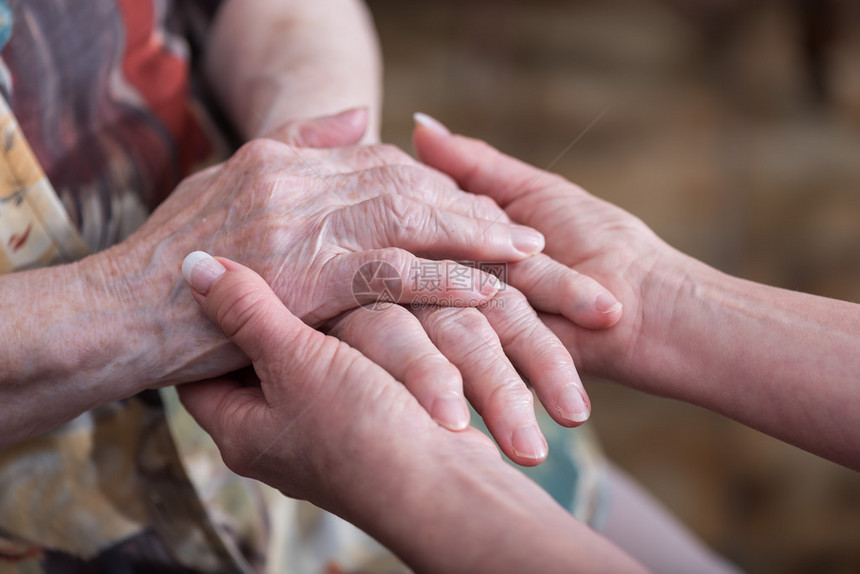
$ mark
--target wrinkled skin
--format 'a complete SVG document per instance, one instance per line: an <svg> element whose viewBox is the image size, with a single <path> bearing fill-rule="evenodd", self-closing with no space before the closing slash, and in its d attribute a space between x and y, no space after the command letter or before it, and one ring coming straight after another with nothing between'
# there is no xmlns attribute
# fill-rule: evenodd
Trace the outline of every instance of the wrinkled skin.
<svg viewBox="0 0 860 574"><path fill-rule="evenodd" d="M532 396L513 365L528 377L552 416L561 424L574 427L588 417L589 404L568 351L538 318L522 293L510 287L496 293L499 285L472 269L448 263L442 290L430 291L410 280L416 266L433 263L418 256L489 261L520 261L540 250L544 241L538 232L500 220L500 210L492 201L462 192L450 178L420 165L396 148L380 145L311 149L293 144L339 145L361 136L361 121L349 116L326 120L318 131L307 125L288 125L271 137L247 143L230 160L185 180L130 240L108 253L109 264L101 268L145 310L158 308L159 328L170 356L152 353L150 387L219 375L247 364L247 358L188 305L184 286L175 271L187 252L201 250L238 260L260 273L294 313L311 326L326 327L377 362L405 384L440 424L459 431L469 424L464 392L483 416L504 453L520 464L537 464L545 458L547 449L534 417ZM417 308L415 316L397 304L380 313L358 307L352 291L353 277L363 263L383 261L399 272L402 282L402 304L431 296L441 305L484 306L483 311ZM569 285L604 290L592 280L578 277ZM471 278L465 284L452 278L460 272ZM344 129L332 129L339 122L350 124ZM172 308L160 309L166 299Z"/></svg>

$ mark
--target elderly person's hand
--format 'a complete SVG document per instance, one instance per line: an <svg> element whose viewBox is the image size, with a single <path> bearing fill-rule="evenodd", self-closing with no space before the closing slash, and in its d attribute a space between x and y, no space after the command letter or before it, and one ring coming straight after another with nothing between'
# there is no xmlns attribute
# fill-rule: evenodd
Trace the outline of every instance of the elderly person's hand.
<svg viewBox="0 0 860 574"><path fill-rule="evenodd" d="M474 350L490 349L482 357L481 372L466 371L466 391L485 417L501 448L516 462L535 465L546 456L546 446L534 418L531 397L505 354L549 397L547 404L562 424L577 425L588 417L588 405L569 353L538 318L523 296L512 290L494 298L498 287L479 272L447 261L442 267L441 286L415 281L416 269L441 266L435 261L418 259L411 253L488 261L510 261L524 258L542 248L542 237L531 229L511 224L486 225L487 202L458 190L450 179L419 165L398 149L379 145L322 150L298 149L272 138L246 144L229 162L185 181L133 239L151 248L159 275L194 241L206 249L235 257L259 271L295 314L312 326L325 325L404 382L438 422L456 430L469 424L461 377L456 367L469 363L468 347L449 348L441 341L441 354L426 336L417 320L398 305L378 313L365 309L341 318L343 312L356 308L355 277L362 270L394 272L402 290L398 302L433 300L440 305L487 305L489 321L465 323ZM195 360L192 378L226 372L243 364L244 358L217 345L210 360ZM436 329L444 334L465 324L456 322ZM188 379L189 372L183 371L170 376Z"/></svg>
<svg viewBox="0 0 860 574"><path fill-rule="evenodd" d="M469 423L459 366L480 357L482 370L464 369L466 390L477 405L492 404L483 413L501 448L518 463L536 464L546 456L546 446L535 422L530 395L504 353L553 401L547 405L562 424L576 425L587 417L588 406L569 354L518 293L511 290L495 301L496 284L473 269L419 258L411 254L499 261L519 260L542 248L542 235L520 225L486 225L491 202L459 191L450 179L420 165L401 152L385 145L318 150L290 145L341 145L360 139L366 118L358 111L315 122L292 123L270 138L250 142L228 161L187 179L127 241L74 265L14 275L3 280L21 284L21 308L42 308L50 285L63 285L66 293L49 326L42 315L31 315L5 350L12 358L9 369L18 386L2 388L21 420L10 420L10 440L48 428L91 407L153 387L217 376L246 364L248 360L183 297L184 286L171 271L194 245L242 259L265 276L286 303L307 323L333 330L402 380L440 424L460 430ZM376 288L373 273L387 269L402 289L396 300L407 303L432 298L441 304L489 306L495 310L469 334L482 353L462 354L466 347L437 350L415 317L396 304L381 313L357 308L356 283ZM22 390L29 379L53 389L51 376L62 378L64 394L46 408L37 386ZM431 264L444 272L432 289L413 279L415 270ZM26 341L41 337L45 344L35 362L23 361L34 347ZM444 333L464 328L460 321L435 330ZM391 277L376 277L388 288ZM31 294L25 285L38 286Z"/></svg>
<svg viewBox="0 0 860 574"><path fill-rule="evenodd" d="M542 317L564 341L584 374L611 379L640 389L705 406L796 445L856 469L860 467L860 396L855 389L860 370L860 305L779 289L729 276L671 248L638 219L623 210L597 198L564 179L505 156L481 141L450 135L445 128L431 121L415 131L415 143L420 159L452 176L463 189L495 198L512 220L540 229L547 239L546 253L558 261L602 282L624 303L624 316L614 328L597 331L575 324L565 310L566 299L538 289L548 279L529 264L535 257L512 265L508 280L527 294L536 307L549 313Z"/></svg>
<svg viewBox="0 0 860 574"><path fill-rule="evenodd" d="M492 443L474 428L455 434L437 426L408 391L384 370L341 341L311 329L289 311L259 275L234 262L201 254L187 259L182 271L193 287L193 295L208 317L250 357L261 384L244 385L232 377L183 385L178 392L188 410L213 437L227 463L235 472L269 483L288 496L305 499L358 525L392 550L419 572L641 572L629 558L568 514L534 483L502 461Z"/></svg>

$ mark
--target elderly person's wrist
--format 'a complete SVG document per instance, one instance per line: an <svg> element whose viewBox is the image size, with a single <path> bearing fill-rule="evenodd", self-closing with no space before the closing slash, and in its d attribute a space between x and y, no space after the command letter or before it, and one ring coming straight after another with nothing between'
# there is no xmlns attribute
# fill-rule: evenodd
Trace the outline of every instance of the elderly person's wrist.
<svg viewBox="0 0 860 574"><path fill-rule="evenodd" d="M97 376L114 385L123 398L146 389L193 381L221 374L244 365L248 361L199 311L185 296L187 287L175 277L182 256L176 255L176 269L170 262L174 259L168 254L156 254L157 250L146 240L132 239L77 263L77 272L87 296L91 318L89 323L93 332L89 344L96 347L87 352L93 355L100 354L100 371Z"/></svg>
<svg viewBox="0 0 860 574"><path fill-rule="evenodd" d="M113 265L104 254L97 254L76 263L11 274L2 278L4 299L0 304L0 312L12 327L0 353L0 399L8 408L0 429L0 443L9 444L48 430L90 409L134 394L144 388L145 375L137 376L142 369L134 357L147 345L135 322L135 302L114 283L110 290L105 274Z"/></svg>

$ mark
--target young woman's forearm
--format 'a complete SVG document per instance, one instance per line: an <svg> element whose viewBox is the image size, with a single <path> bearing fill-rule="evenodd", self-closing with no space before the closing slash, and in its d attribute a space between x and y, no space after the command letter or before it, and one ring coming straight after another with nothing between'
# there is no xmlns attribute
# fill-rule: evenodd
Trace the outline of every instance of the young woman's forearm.
<svg viewBox="0 0 860 574"><path fill-rule="evenodd" d="M379 457L379 462L350 465L348 485L344 485L345 517L360 526L392 550L417 571L449 574L478 572L511 573L531 572L552 573L645 572L642 568L619 549L574 518L533 482L493 453L473 452L456 433L441 430L452 435L433 442L419 436L399 450L397 439ZM366 489L365 495L356 495L356 489Z"/></svg>
<svg viewBox="0 0 860 574"><path fill-rule="evenodd" d="M860 305L775 288L728 276L689 259L661 280L675 282L674 297L653 303L663 307L657 316L666 318L662 325L650 325L642 339L658 360L649 361L651 372L641 373L653 379L654 388L660 393L705 406L779 438L847 466L860 469Z"/></svg>

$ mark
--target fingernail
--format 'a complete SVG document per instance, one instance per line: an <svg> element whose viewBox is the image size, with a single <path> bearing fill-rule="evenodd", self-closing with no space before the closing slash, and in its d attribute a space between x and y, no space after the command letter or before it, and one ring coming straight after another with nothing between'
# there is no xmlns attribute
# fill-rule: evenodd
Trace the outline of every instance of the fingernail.
<svg viewBox="0 0 860 574"><path fill-rule="evenodd" d="M447 136L451 135L450 129L434 118L426 114L419 112L413 113L413 118L416 123L433 131L439 134Z"/></svg>
<svg viewBox="0 0 860 574"><path fill-rule="evenodd" d="M539 232L531 228L518 226L512 228L511 235L512 243L515 249L525 254L530 255L540 252L544 247L545 244L543 235Z"/></svg>
<svg viewBox="0 0 860 574"><path fill-rule="evenodd" d="M621 302L620 302L612 296L606 293L602 293L595 299L595 307L600 313L607 314L614 313L621 310L623 306Z"/></svg>
<svg viewBox="0 0 860 574"><path fill-rule="evenodd" d="M491 273L486 272L481 277L481 294L490 297L494 295L501 290L502 284L501 280L496 276Z"/></svg>
<svg viewBox="0 0 860 574"><path fill-rule="evenodd" d="M202 251L194 251L186 256L182 264L182 273L184 278L191 286L195 290L202 294L206 295L218 278L226 272L226 268L209 254Z"/></svg>
<svg viewBox="0 0 860 574"><path fill-rule="evenodd" d="M432 409L432 417L442 426L451 430L457 431L465 429L468 425L469 421L469 411L463 399L453 394L449 394L438 398L434 401Z"/></svg>
<svg viewBox="0 0 860 574"><path fill-rule="evenodd" d="M512 438L512 446L514 453L520 457L539 461L544 459L548 453L548 448L538 427L534 425L525 425L514 431Z"/></svg>
<svg viewBox="0 0 860 574"><path fill-rule="evenodd" d="M573 384L569 384L562 388L557 397L557 403L563 417L572 422L579 423L585 422L590 417L590 410L583 398L582 394L577 386Z"/></svg>

